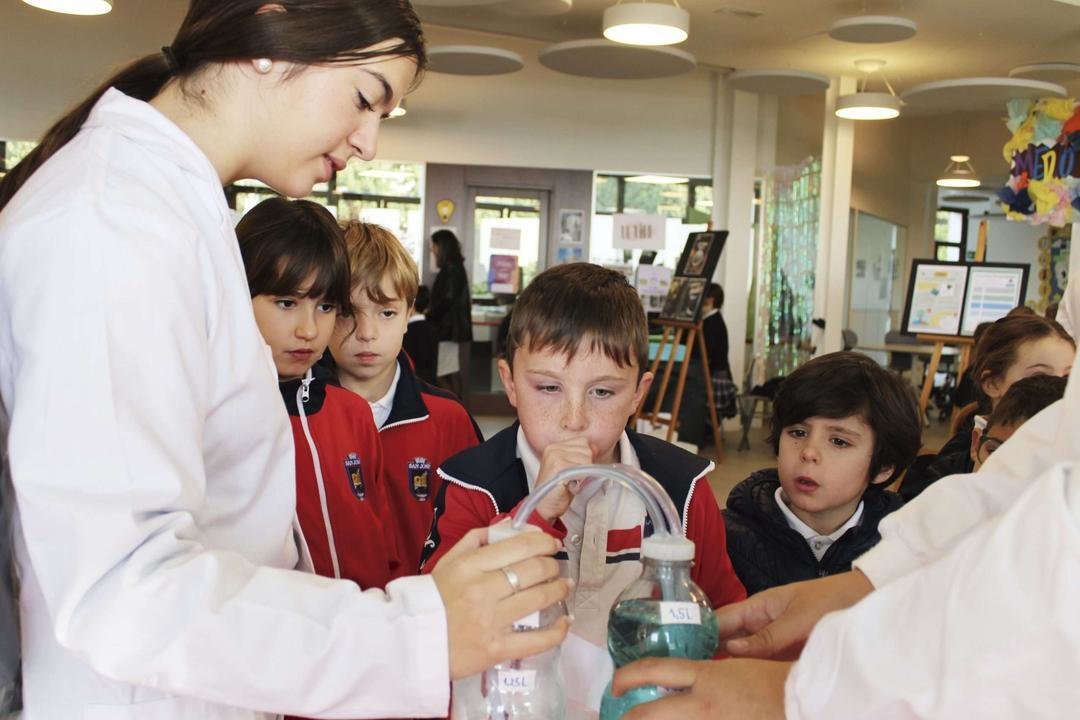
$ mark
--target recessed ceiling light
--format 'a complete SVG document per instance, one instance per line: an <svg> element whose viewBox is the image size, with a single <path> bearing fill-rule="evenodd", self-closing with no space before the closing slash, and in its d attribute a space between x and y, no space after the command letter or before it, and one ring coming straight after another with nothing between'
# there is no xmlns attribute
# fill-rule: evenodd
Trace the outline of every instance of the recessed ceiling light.
<svg viewBox="0 0 1080 720"><path fill-rule="evenodd" d="M112 0L22 0L27 4L42 9L58 13L89 16L109 13L112 8Z"/></svg>

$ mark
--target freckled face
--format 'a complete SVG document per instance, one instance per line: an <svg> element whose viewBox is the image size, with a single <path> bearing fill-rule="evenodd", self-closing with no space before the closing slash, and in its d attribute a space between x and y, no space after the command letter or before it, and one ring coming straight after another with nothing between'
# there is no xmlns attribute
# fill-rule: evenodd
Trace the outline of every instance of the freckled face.
<svg viewBox="0 0 1080 720"><path fill-rule="evenodd" d="M513 371L504 359L499 362L499 372L511 403L515 407L526 438L534 451L541 455L549 444L584 436L592 449L594 463L614 463L617 444L629 418L643 399L652 381L652 373L645 372L639 380L637 366L621 367L600 351L588 350L589 342L585 339L573 359L549 349L533 350L526 346L515 350Z"/></svg>

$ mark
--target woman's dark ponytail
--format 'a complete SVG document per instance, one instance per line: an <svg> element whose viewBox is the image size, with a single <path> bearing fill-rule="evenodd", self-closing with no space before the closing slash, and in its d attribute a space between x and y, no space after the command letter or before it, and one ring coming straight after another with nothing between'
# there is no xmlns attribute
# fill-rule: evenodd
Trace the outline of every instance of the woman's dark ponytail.
<svg viewBox="0 0 1080 720"><path fill-rule="evenodd" d="M263 57L305 65L320 63L360 62L386 56L414 57L420 70L427 64L421 23L407 0L230 0L193 0L171 46L136 61L109 79L47 131L37 147L0 181L0 211L36 170L79 133L96 103L111 86L138 100L151 101L173 77L183 81L212 63L235 62ZM389 40L396 40L396 44L374 52L365 49ZM269 5L282 11L264 12Z"/></svg>

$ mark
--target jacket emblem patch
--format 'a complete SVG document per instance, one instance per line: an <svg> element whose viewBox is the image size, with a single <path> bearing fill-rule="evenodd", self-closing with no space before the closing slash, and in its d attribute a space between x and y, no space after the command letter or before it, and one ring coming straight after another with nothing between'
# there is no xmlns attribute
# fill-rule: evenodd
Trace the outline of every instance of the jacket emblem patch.
<svg viewBox="0 0 1080 720"><path fill-rule="evenodd" d="M428 501L430 492L431 464L423 457L417 457L408 463L408 474L410 489L415 498L420 501Z"/></svg>
<svg viewBox="0 0 1080 720"><path fill-rule="evenodd" d="M365 484L363 476L361 461L357 453L349 453L345 459L344 464L347 478L350 484L353 494L360 500L365 500Z"/></svg>

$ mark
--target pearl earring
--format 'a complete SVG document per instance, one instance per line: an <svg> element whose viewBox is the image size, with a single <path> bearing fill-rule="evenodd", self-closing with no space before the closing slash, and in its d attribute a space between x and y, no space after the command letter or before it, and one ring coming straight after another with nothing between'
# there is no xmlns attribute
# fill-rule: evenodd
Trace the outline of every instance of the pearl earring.
<svg viewBox="0 0 1080 720"><path fill-rule="evenodd" d="M268 58L259 58L252 61L257 72L261 74L269 73L272 68L272 61Z"/></svg>

